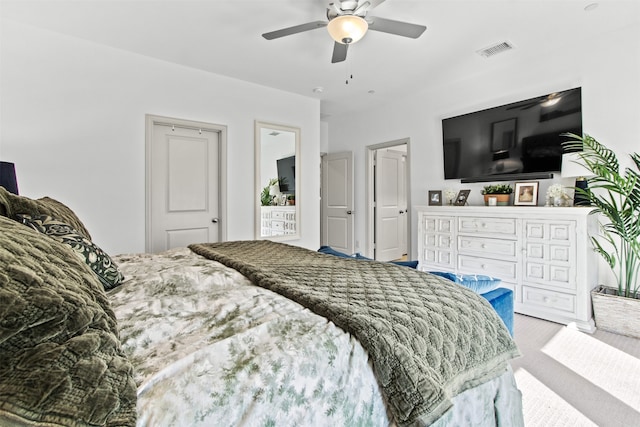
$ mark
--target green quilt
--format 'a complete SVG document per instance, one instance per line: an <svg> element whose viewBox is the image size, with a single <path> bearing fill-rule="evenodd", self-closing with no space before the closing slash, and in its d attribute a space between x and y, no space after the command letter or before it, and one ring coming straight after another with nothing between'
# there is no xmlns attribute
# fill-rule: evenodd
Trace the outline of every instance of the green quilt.
<svg viewBox="0 0 640 427"><path fill-rule="evenodd" d="M506 361L520 354L504 325L488 302L473 292L442 279L410 268L384 263L334 257L302 248L269 241L239 241L189 246L194 252L238 270L259 286L275 291L325 317L356 337L367 351L372 361L373 369L389 403L389 407L399 425L428 425L441 416L451 405L450 400L454 395L488 380L506 369Z"/></svg>

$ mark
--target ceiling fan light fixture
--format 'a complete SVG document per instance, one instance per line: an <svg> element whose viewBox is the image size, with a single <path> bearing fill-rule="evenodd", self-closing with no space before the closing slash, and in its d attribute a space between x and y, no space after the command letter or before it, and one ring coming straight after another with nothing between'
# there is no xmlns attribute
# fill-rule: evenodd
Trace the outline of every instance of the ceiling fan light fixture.
<svg viewBox="0 0 640 427"><path fill-rule="evenodd" d="M545 101L540 104L543 107L548 107L552 106L556 104L560 101L561 98L562 97L554 93L549 96Z"/></svg>
<svg viewBox="0 0 640 427"><path fill-rule="evenodd" d="M341 15L332 19L327 26L328 32L335 41L342 44L353 44L360 40L364 36L368 29L368 23L362 17L354 15Z"/></svg>

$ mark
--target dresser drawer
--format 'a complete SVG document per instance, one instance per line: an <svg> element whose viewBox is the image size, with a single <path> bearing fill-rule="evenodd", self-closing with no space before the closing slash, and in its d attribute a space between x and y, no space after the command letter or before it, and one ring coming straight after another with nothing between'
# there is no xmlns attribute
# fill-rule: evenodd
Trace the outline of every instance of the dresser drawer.
<svg viewBox="0 0 640 427"><path fill-rule="evenodd" d="M426 247L448 249L452 249L452 243L451 236L447 234L426 234L425 237L425 243L424 241Z"/></svg>
<svg viewBox="0 0 640 427"><path fill-rule="evenodd" d="M565 290L573 290L577 287L574 279L575 275L574 267L567 265L560 265L534 262L532 261L525 261L524 282L530 282L537 283L549 286L559 287Z"/></svg>
<svg viewBox="0 0 640 427"><path fill-rule="evenodd" d="M493 218L471 217L459 217L458 228L459 233L485 233L494 235L497 234L504 236L509 236L516 237L516 230L517 226L515 218Z"/></svg>
<svg viewBox="0 0 640 427"><path fill-rule="evenodd" d="M462 272L474 274L481 274L493 276L499 278L504 281L513 282L517 280L517 261L507 261L496 259L484 258L467 255L458 255L457 259L458 263L458 269Z"/></svg>
<svg viewBox="0 0 640 427"><path fill-rule="evenodd" d="M453 219L445 217L424 217L424 228L427 233L431 233L435 232L442 233L451 233L453 230Z"/></svg>
<svg viewBox="0 0 640 427"><path fill-rule="evenodd" d="M274 210L271 214L271 218L275 220L284 220L285 218L285 213L284 211Z"/></svg>
<svg viewBox="0 0 640 427"><path fill-rule="evenodd" d="M455 267L453 262L452 253L449 251L443 251L431 248L425 248L423 255L424 262L434 267L444 267L451 271Z"/></svg>
<svg viewBox="0 0 640 427"><path fill-rule="evenodd" d="M517 240L497 239L465 235L458 235L458 251L462 254L475 254L483 256L496 257L502 257L515 258L516 254Z"/></svg>
<svg viewBox="0 0 640 427"><path fill-rule="evenodd" d="M571 247L563 245L549 244L542 242L526 242L526 256L528 259L543 260L567 263L571 262L573 251Z"/></svg>
<svg viewBox="0 0 640 427"><path fill-rule="evenodd" d="M537 307L549 309L562 312L566 314L573 314L576 310L576 299L575 295L535 288L536 287L523 286L522 299L524 304Z"/></svg>
<svg viewBox="0 0 640 427"><path fill-rule="evenodd" d="M271 228L275 231L284 231L285 227L285 225L284 221L272 221L271 224Z"/></svg>
<svg viewBox="0 0 640 427"><path fill-rule="evenodd" d="M566 244L570 244L575 237L575 221L562 221L540 220L525 220L524 224L525 232L525 238L533 240L536 239L545 240L551 242L566 242Z"/></svg>

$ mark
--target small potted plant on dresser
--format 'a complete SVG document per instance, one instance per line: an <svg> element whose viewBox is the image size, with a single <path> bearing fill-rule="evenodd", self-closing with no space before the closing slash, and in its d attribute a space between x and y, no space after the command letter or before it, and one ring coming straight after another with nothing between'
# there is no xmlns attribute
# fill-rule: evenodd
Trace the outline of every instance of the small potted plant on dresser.
<svg viewBox="0 0 640 427"><path fill-rule="evenodd" d="M576 192L583 197L594 210L590 213L599 215L600 221L599 233L591 238L595 251L601 255L610 267L617 280L617 287L599 286L591 291L596 326L601 329L624 335L640 338L640 283L639 279L640 265L640 155L636 153L629 154L635 168L628 167L622 172L615 153L587 134L583 137L572 134L565 134L573 139L564 143L565 149L581 150L578 155L582 163L594 175L587 178L588 188L575 188Z"/></svg>
<svg viewBox="0 0 640 427"><path fill-rule="evenodd" d="M485 205L490 205L490 198L495 196L496 200L496 205L501 206L506 206L510 204L510 198L513 191L513 187L508 184L495 184L484 186L482 193L484 196Z"/></svg>
<svg viewBox="0 0 640 427"><path fill-rule="evenodd" d="M291 205L295 205L295 195L289 195L287 196L288 204Z"/></svg>

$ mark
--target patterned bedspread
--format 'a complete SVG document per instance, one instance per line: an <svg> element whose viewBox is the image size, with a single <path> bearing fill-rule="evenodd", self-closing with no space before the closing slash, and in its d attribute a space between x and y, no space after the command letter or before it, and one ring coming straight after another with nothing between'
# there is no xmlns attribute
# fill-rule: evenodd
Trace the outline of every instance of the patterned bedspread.
<svg viewBox="0 0 640 427"><path fill-rule="evenodd" d="M398 425L406 426L415 423L428 426L451 406L451 397L504 371L507 361L519 355L517 348L497 314L487 301L475 293L441 278L409 268L381 262L355 260L327 255L296 246L264 240L260 241L237 241L189 245L195 252L238 270L258 285L282 294L332 321L338 326L355 336L369 354L374 371Z"/></svg>
<svg viewBox="0 0 640 427"><path fill-rule="evenodd" d="M386 426L394 424L369 361L369 355L355 338L330 322L298 304L271 291L254 285L240 273L219 263L204 258L185 248L158 254L119 255L113 258L127 279L124 284L108 293L119 324L123 347L135 367L135 380L138 387L138 426L170 425L175 426ZM519 425L522 417L519 394L510 371L453 398L455 411L448 411L435 425L461 425L472 418L478 426ZM500 424L494 417L500 412Z"/></svg>

